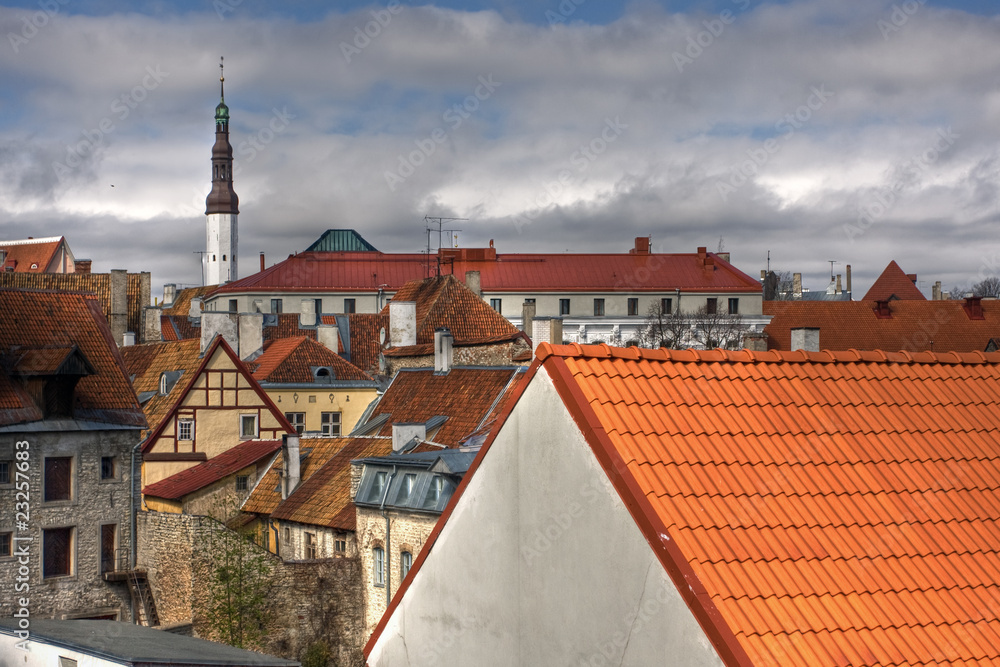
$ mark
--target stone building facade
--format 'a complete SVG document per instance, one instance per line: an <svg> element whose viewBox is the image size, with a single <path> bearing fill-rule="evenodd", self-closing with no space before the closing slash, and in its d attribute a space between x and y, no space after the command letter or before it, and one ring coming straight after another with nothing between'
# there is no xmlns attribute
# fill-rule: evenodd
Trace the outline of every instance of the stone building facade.
<svg viewBox="0 0 1000 667"><path fill-rule="evenodd" d="M129 592L126 583L105 581L102 572L127 568L131 541L131 492L130 455L138 437L138 429L82 431L70 429L55 431L0 432L0 462L7 464L9 483L0 484L0 535L6 547L0 559L0 616L9 617L15 612L15 600L23 596L30 599L30 614L43 618L105 618L132 621ZM28 530L18 530L16 508L27 516ZM46 497L61 497L65 494L55 488L57 479L67 489L66 499L46 501ZM27 480L16 475L18 463L27 463ZM28 453L25 461L19 461L19 453ZM26 564L27 580L22 577ZM26 506L18 505L27 498Z"/></svg>

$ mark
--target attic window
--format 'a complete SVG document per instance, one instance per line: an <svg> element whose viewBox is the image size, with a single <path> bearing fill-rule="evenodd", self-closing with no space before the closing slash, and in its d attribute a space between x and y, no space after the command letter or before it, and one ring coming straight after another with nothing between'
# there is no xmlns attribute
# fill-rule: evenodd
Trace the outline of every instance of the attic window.
<svg viewBox="0 0 1000 667"><path fill-rule="evenodd" d="M38 264L36 263L32 263L30 268L34 270L34 269L38 269Z"/></svg>
<svg viewBox="0 0 1000 667"><path fill-rule="evenodd" d="M159 390L160 395L163 396L167 395L169 392L168 385L168 381L166 373L162 373L160 377Z"/></svg>
<svg viewBox="0 0 1000 667"><path fill-rule="evenodd" d="M316 383L325 383L323 384L331 383L335 378L332 367L327 367L314 367L313 372Z"/></svg>

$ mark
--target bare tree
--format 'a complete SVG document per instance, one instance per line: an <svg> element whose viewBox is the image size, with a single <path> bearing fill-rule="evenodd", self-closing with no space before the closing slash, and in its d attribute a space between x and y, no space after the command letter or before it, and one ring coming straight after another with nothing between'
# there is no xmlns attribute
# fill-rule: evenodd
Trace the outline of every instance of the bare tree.
<svg viewBox="0 0 1000 667"><path fill-rule="evenodd" d="M673 349L678 349L685 347L684 343L689 337L691 324L689 317L678 312L664 312L660 302L655 302L650 305L644 325L638 333L638 344L642 347L652 348L665 347Z"/></svg>
<svg viewBox="0 0 1000 667"><path fill-rule="evenodd" d="M766 275L764 283L763 296L764 300L770 301L779 300L794 300L794 281L792 273L787 271L771 271Z"/></svg>
<svg viewBox="0 0 1000 667"><path fill-rule="evenodd" d="M700 346L709 349L721 348L732 350L742 349L744 336L750 331L750 327L744 324L740 315L717 312L709 312L707 308L703 307L691 318L691 327L694 338Z"/></svg>
<svg viewBox="0 0 1000 667"><path fill-rule="evenodd" d="M1000 297L1000 277L994 276L990 276L973 285L971 291L974 296L985 297Z"/></svg>

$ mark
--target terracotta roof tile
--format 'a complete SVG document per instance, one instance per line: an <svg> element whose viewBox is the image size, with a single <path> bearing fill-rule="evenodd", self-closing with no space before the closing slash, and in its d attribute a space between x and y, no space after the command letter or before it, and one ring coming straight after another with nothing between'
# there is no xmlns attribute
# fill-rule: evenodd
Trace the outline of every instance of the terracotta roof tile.
<svg viewBox="0 0 1000 667"><path fill-rule="evenodd" d="M141 406L149 426L143 437L153 430L154 432L193 379L195 373L202 361L200 353L200 340L191 340L163 342L123 347L121 351L127 371L132 379L132 385L136 394L150 396ZM166 395L159 394L161 375L166 372L180 372L179 378Z"/></svg>
<svg viewBox="0 0 1000 667"><path fill-rule="evenodd" d="M543 344L537 354L558 384L575 383L599 426L590 444L624 460L635 486L617 485L624 498L636 487L643 530L667 533L682 553L683 564L704 585L724 624L754 665L965 665L1000 662L1000 450L1000 400L992 389L1000 378L1000 353L909 355L895 353L807 352L725 355L688 351L642 351ZM666 550L660 561L672 562Z"/></svg>
<svg viewBox="0 0 1000 667"><path fill-rule="evenodd" d="M0 266L0 272L10 269L18 273L47 273L53 262L56 254L65 242L64 237L40 239L35 242L26 241L8 242L0 241L0 250L4 250L4 260Z"/></svg>
<svg viewBox="0 0 1000 667"><path fill-rule="evenodd" d="M393 297L393 301L411 301L416 303L416 319L417 323L416 340L418 345L433 345L435 329L445 327L450 329L456 345L514 339L520 334L519 330L452 275L444 275L437 277L410 281L400 288ZM388 315L390 309L386 304L381 315Z"/></svg>
<svg viewBox="0 0 1000 667"><path fill-rule="evenodd" d="M218 286L211 285L192 288L186 288L178 291L171 306L162 310L161 317L161 331L164 340L182 340L200 338L200 327L195 327L188 319L192 298L203 298Z"/></svg>
<svg viewBox="0 0 1000 667"><path fill-rule="evenodd" d="M906 275L895 261L890 261L886 268L864 296L863 301L910 300L926 301L926 297L919 290L911 277Z"/></svg>
<svg viewBox="0 0 1000 667"><path fill-rule="evenodd" d="M110 321L111 309L111 274L81 273L62 274L38 273L0 272L0 288L29 289L93 293L96 297L106 320ZM149 303L148 287L144 287L143 282L144 274L129 273L126 278L127 302L127 330L141 336L144 309Z"/></svg>
<svg viewBox="0 0 1000 667"><path fill-rule="evenodd" d="M379 358L382 348L382 334L383 330L387 332L389 328L388 316L380 314L349 314L350 346L350 360L352 364L369 373L377 373L379 369Z"/></svg>
<svg viewBox="0 0 1000 667"><path fill-rule="evenodd" d="M375 434L385 436L392 436L392 422L418 423L427 421L436 416L447 416L448 418L433 437L434 442L453 447L477 430L489 416L512 382L519 374L517 368L508 367L476 368L455 367L446 375L435 375L432 369L401 369L371 412L370 421L383 414L389 414L389 419Z"/></svg>
<svg viewBox="0 0 1000 667"><path fill-rule="evenodd" d="M243 442L208 460L143 488L143 495L175 500L179 500L189 494L201 489L241 470L273 454L281 447L282 442L278 440L253 440Z"/></svg>
<svg viewBox="0 0 1000 667"><path fill-rule="evenodd" d="M982 300L983 319L969 319L961 301L896 300L890 303L891 317L881 319L875 316L871 302L810 302L764 301L764 314L773 317L765 328L769 349L790 350L792 328L819 328L819 348L842 351L853 349L866 351L863 356L874 359L867 350L907 351L912 356L931 350L940 355L949 351L968 352L985 350L992 338L1000 338L1000 300Z"/></svg>
<svg viewBox="0 0 1000 667"><path fill-rule="evenodd" d="M36 351L58 348L63 361L75 345L93 371L80 379L75 388L73 414L76 419L132 426L140 428L146 424L128 380L122 359L97 302L93 297L83 294L51 291L0 289L0 349L0 424L7 425L43 419L42 413L14 375L18 373L53 372L52 355ZM32 348L36 350L20 369L16 363L25 357L26 348Z"/></svg>
<svg viewBox="0 0 1000 667"><path fill-rule="evenodd" d="M242 508L244 512L267 515L271 513L281 504L280 477L279 473L282 469L282 457L281 452L252 492ZM300 479L306 480L327 461L343 448L346 438L300 438Z"/></svg>
<svg viewBox="0 0 1000 667"><path fill-rule="evenodd" d="M270 514L273 519L330 527L335 529L349 531L355 530L356 512L350 493L351 460L362 458L388 456L392 451L392 439L383 437L362 437L358 438L340 438L343 446L320 467L304 480L300 486Z"/></svg>
<svg viewBox="0 0 1000 667"><path fill-rule="evenodd" d="M332 367L334 381L365 381L374 382L373 378L329 349L307 337L278 339L265 344L264 353L251 364L254 368L253 376L258 382L277 383L311 383L316 380L310 367L323 366Z"/></svg>

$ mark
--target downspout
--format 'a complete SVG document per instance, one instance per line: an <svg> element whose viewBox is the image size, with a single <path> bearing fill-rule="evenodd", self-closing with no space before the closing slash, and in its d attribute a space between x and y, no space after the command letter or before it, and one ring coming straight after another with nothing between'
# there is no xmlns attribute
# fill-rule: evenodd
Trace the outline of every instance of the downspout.
<svg viewBox="0 0 1000 667"><path fill-rule="evenodd" d="M137 493L136 474L136 453L138 449L144 441L143 439L131 449L130 458L131 482L130 535L130 570L135 570L137 563L137 514L139 502L141 502L141 494ZM132 596L130 594L129 599L130 612L132 617L133 624L138 624L138 620Z"/></svg>
<svg viewBox="0 0 1000 667"><path fill-rule="evenodd" d="M391 600L391 562L390 539L390 521L385 509L388 494L393 479L397 473L397 468L395 464L391 473L388 479L380 506L380 510L382 515L385 520L385 548L386 598L385 603L387 611Z"/></svg>

